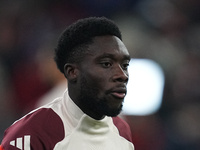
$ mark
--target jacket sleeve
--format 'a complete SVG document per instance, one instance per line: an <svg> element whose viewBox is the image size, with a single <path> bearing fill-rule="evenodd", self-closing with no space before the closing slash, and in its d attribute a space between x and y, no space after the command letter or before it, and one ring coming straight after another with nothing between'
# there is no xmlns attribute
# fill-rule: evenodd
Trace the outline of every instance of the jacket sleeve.
<svg viewBox="0 0 200 150"><path fill-rule="evenodd" d="M132 134L130 128L130 127L127 122L122 119L121 118L117 116L118 117L114 117L112 118L113 120L114 125L116 126L119 132L120 136L124 137L126 139L132 143L133 143L132 140Z"/></svg>
<svg viewBox="0 0 200 150"><path fill-rule="evenodd" d="M49 150L53 150L54 147L57 142L61 141L64 137L64 128L63 123L59 116L51 109L50 109L42 108L44 109L37 110L37 111L27 115L12 125L5 131L3 139L1 145L0 150Z"/></svg>

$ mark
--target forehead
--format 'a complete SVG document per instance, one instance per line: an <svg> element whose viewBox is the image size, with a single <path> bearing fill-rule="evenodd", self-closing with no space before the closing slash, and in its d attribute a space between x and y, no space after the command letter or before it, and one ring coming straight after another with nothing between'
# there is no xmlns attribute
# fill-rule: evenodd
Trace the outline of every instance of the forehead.
<svg viewBox="0 0 200 150"><path fill-rule="evenodd" d="M124 57L129 59L130 58L129 53L123 42L117 37L115 36L111 36L107 35L109 36L98 36L93 39L93 43L88 47L89 51L88 53L90 56L94 56L98 57L105 56L122 57L124 58Z"/></svg>

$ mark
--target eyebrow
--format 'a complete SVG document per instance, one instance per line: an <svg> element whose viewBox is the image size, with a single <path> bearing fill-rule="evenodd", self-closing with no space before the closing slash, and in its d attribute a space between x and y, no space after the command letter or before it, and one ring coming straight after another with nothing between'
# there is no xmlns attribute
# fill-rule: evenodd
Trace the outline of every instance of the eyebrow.
<svg viewBox="0 0 200 150"><path fill-rule="evenodd" d="M98 57L96 58L99 59L106 58L117 59L114 57L116 56L110 53L104 53ZM131 60L130 55L124 55L123 58L125 60L130 60L130 58Z"/></svg>

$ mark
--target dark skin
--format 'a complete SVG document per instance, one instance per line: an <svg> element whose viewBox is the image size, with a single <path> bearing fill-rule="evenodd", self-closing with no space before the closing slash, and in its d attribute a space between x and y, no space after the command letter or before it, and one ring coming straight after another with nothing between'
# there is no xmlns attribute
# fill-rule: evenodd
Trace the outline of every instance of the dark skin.
<svg viewBox="0 0 200 150"><path fill-rule="evenodd" d="M128 51L123 43L120 39L115 36L98 36L93 39L93 43L89 45L87 52L81 63L77 64L75 63L71 64L69 63L65 64L64 71L65 75L68 80L68 85L69 95L71 98L82 111L94 119L99 120L103 118L107 115L112 117L116 116L121 112L125 95L126 95L126 88L128 80L128 72L127 68L129 64L130 58Z"/></svg>

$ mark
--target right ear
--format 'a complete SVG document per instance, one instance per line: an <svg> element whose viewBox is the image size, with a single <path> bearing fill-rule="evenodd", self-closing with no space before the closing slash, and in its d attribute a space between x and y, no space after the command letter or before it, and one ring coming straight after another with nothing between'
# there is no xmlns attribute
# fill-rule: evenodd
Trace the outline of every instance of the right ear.
<svg viewBox="0 0 200 150"><path fill-rule="evenodd" d="M76 82L77 81L78 73L78 69L76 64L74 64L68 63L64 65L64 74L68 81L71 82Z"/></svg>

